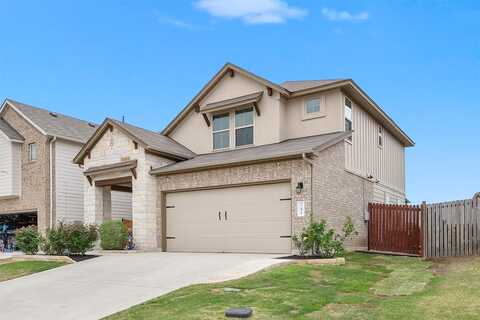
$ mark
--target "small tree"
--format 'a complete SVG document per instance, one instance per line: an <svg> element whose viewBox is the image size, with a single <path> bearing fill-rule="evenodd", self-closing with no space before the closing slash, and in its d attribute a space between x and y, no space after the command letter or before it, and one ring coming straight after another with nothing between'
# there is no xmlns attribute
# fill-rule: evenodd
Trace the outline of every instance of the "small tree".
<svg viewBox="0 0 480 320"><path fill-rule="evenodd" d="M122 221L114 220L109 220L102 223L100 227L100 233L101 245L102 249L107 250L124 250L128 242L128 230Z"/></svg>
<svg viewBox="0 0 480 320"><path fill-rule="evenodd" d="M25 227L20 229L16 232L15 239L18 249L26 254L30 255L37 254L41 240L41 236L38 232L36 227L32 226L28 226L30 227Z"/></svg>

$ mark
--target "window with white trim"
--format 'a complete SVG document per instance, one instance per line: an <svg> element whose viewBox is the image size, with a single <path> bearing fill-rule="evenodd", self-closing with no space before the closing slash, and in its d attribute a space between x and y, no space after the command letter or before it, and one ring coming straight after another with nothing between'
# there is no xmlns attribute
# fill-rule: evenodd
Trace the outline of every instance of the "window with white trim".
<svg viewBox="0 0 480 320"><path fill-rule="evenodd" d="M345 99L344 104L345 124L345 131L349 131L353 130L352 110L352 102L346 96ZM348 139L348 140L352 141L352 137L351 135Z"/></svg>
<svg viewBox="0 0 480 320"><path fill-rule="evenodd" d="M321 104L320 99L318 98L313 98L315 99L310 99L306 100L305 105L305 114L308 115L315 114L320 112Z"/></svg>
<svg viewBox="0 0 480 320"><path fill-rule="evenodd" d="M378 127L378 145L379 147L383 147L384 137L383 132L383 128L380 124Z"/></svg>
<svg viewBox="0 0 480 320"><path fill-rule="evenodd" d="M254 128L253 119L254 117L253 112L253 108L239 110L235 112L235 147L250 145L254 144L253 143L253 133Z"/></svg>
<svg viewBox="0 0 480 320"><path fill-rule="evenodd" d="M30 143L28 146L28 153L29 161L33 161L37 160L38 156L37 151L37 144L35 143Z"/></svg>
<svg viewBox="0 0 480 320"><path fill-rule="evenodd" d="M229 148L230 144L230 116L228 112L224 114L214 115L213 118L213 150L224 149Z"/></svg>

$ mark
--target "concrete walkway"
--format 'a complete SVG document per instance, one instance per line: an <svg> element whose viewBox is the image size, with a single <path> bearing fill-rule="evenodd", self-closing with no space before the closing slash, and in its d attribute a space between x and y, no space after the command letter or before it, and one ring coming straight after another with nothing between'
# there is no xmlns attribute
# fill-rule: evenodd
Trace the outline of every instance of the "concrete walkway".
<svg viewBox="0 0 480 320"><path fill-rule="evenodd" d="M122 254L111 254L24 277L0 283L1 319L34 319L38 320L65 319L98 319L179 288L193 284L222 281L242 277L272 265L283 262L271 255L237 254L208 254L152 252L148 253Z"/></svg>

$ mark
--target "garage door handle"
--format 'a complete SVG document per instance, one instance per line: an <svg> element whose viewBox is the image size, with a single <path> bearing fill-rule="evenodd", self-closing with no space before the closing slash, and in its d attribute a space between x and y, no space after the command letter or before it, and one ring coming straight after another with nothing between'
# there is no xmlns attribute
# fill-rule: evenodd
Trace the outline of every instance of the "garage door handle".
<svg viewBox="0 0 480 320"><path fill-rule="evenodd" d="M218 214L218 218L220 222L221 220L221 213L219 210Z"/></svg>
<svg viewBox="0 0 480 320"><path fill-rule="evenodd" d="M225 220L228 220L227 211L225 211Z"/></svg>

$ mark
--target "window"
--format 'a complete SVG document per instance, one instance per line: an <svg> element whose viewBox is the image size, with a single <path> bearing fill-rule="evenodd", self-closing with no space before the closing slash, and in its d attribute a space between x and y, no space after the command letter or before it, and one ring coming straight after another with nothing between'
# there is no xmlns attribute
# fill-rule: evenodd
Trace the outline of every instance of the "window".
<svg viewBox="0 0 480 320"><path fill-rule="evenodd" d="M305 112L306 114L319 113L320 111L320 99L309 99L311 100L307 100L305 104Z"/></svg>
<svg viewBox="0 0 480 320"><path fill-rule="evenodd" d="M253 143L253 108L249 108L241 110L235 112L235 146L239 146L252 145Z"/></svg>
<svg viewBox="0 0 480 320"><path fill-rule="evenodd" d="M213 115L213 146L214 150L228 148L230 145L230 136L229 132L230 128L230 118L228 113L224 114L218 115Z"/></svg>
<svg viewBox="0 0 480 320"><path fill-rule="evenodd" d="M29 159L29 161L33 161L37 160L37 147L36 143L32 143L28 145Z"/></svg>
<svg viewBox="0 0 480 320"><path fill-rule="evenodd" d="M349 131L353 130L352 111L352 103L349 99L345 97L345 104L344 108L345 118L345 131ZM351 135L348 139L349 140L351 141L352 139Z"/></svg>
<svg viewBox="0 0 480 320"><path fill-rule="evenodd" d="M380 126L378 126L378 145L379 147L383 147L383 128L380 124Z"/></svg>

